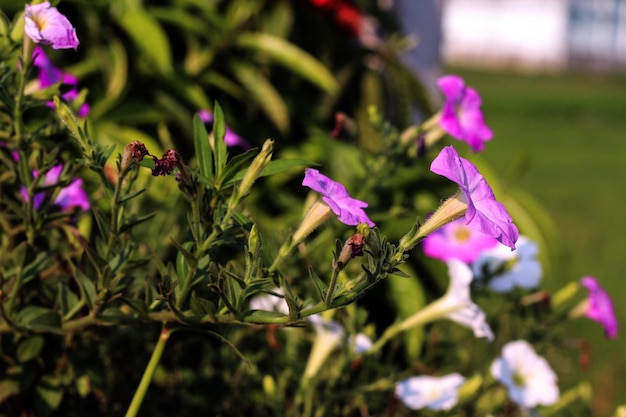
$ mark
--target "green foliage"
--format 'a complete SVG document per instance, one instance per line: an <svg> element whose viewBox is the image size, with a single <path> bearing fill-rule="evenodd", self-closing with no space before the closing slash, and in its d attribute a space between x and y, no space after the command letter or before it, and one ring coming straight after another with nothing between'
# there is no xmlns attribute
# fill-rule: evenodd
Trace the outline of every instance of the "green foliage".
<svg viewBox="0 0 626 417"><path fill-rule="evenodd" d="M489 363L498 354L470 336L468 331L434 316L407 329L401 326L444 294L441 269L400 243L416 240L421 222L455 187L427 170L440 145L419 151L409 115L416 107L430 117L434 111L417 76L401 64L400 56L407 43L392 36L375 47L329 23L328 17L307 2L249 0L217 1L170 0L160 2L122 1L60 4L77 28L81 42L78 52L45 50L55 64L80 78L76 100L64 98L62 81L41 90L31 57L20 55L32 45L22 32L21 5L5 11L0 21L0 287L0 415L80 416L96 412L102 415L182 415L324 416L382 414L405 416L409 411L392 395L396 382L411 375L458 372L476 377L466 386L455 415L520 413L487 375ZM519 290L486 307L490 324L499 330L498 347L514 336L530 340L547 351L558 336L542 334L563 320L579 293L560 297L561 308L546 309L535 295ZM329 205L301 186L304 168L315 166L342 183L354 198L366 200L375 228L362 224L352 229L336 220ZM519 191L495 188L524 230L552 239L551 220L532 199ZM372 2L362 2L365 9L380 19L386 34L396 31L385 12ZM227 146L228 136L235 131L252 144L250 151ZM365 334L376 341L368 352L355 351L355 336ZM73 194L67 207L60 197L73 186L86 191L86 200ZM582 388L566 397L568 402L588 401ZM478 300L491 300L495 295L484 288L475 289ZM212 127L199 118L200 109L213 112ZM254 303L269 295L275 304L261 307ZM92 107L88 117L78 116L85 101ZM311 207L322 207L323 214L307 216ZM315 226L295 238L308 221ZM491 184L498 184L494 174L486 174ZM383 65L384 74L367 63Z"/></svg>

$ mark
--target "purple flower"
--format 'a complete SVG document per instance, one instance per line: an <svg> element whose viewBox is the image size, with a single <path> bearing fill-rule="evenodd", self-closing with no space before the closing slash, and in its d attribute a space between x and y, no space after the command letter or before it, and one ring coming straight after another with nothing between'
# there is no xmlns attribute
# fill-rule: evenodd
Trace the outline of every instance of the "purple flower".
<svg viewBox="0 0 626 417"><path fill-rule="evenodd" d="M244 150L250 149L251 145L247 141L240 136L234 132L226 125L224 141L228 147L238 146ZM200 110L198 113L199 116L204 123L212 123L214 120L214 116L212 112L208 110Z"/></svg>
<svg viewBox="0 0 626 417"><path fill-rule="evenodd" d="M78 85L78 79L71 74L63 71L52 63L48 58L43 48L36 46L33 51L33 65L39 69L38 80L39 78L39 87L42 89L46 88L59 82L70 85Z"/></svg>
<svg viewBox="0 0 626 417"><path fill-rule="evenodd" d="M611 338L617 337L618 329L618 323L614 311L612 302L609 295L599 284L596 278L588 276L581 278L580 282L589 292L587 300L587 308L585 312L586 317L598 322L604 327L606 337Z"/></svg>
<svg viewBox="0 0 626 417"><path fill-rule="evenodd" d="M43 89L58 83L65 85L77 86L78 82L78 78L71 74L63 71L52 63L48 58L42 47L36 47L33 52L33 65L39 69L38 79L39 77L39 88ZM61 98L68 103L72 103L78 98L79 94L77 88L73 88L62 94ZM76 111L76 116L83 118L89 115L90 109L89 104L83 103ZM51 100L46 103L46 107L55 108L54 101Z"/></svg>
<svg viewBox="0 0 626 417"><path fill-rule="evenodd" d="M348 225L354 226L360 223L366 223L371 227L376 226L369 218L363 209L369 205L366 202L351 198L346 189L343 185L325 176L315 169L306 168L305 173L305 177L302 184L322 194L322 199L332 210L338 217L340 221Z"/></svg>
<svg viewBox="0 0 626 417"><path fill-rule="evenodd" d="M493 133L485 124L483 114L480 108L481 104L481 99L476 90L466 86L462 78L454 75L448 75L438 79L437 84L442 91L446 99L442 110L439 124L444 131L456 139L466 141L475 152L481 151L484 147L484 142L491 140Z"/></svg>
<svg viewBox="0 0 626 417"><path fill-rule="evenodd" d="M55 7L51 7L49 2L45 2L35 5L26 4L25 8L25 32L35 43L39 43L50 46L54 49L67 49L71 48L76 49L79 44L75 30L67 18L59 12Z"/></svg>
<svg viewBox="0 0 626 417"><path fill-rule="evenodd" d="M475 261L480 255L483 250L491 248L498 244L496 239L477 230L473 229L466 225L462 218L447 224L426 237L423 242L423 248L424 252L427 256L447 262L451 259L455 258L467 263Z"/></svg>
<svg viewBox="0 0 626 417"><path fill-rule="evenodd" d="M470 227L495 238L503 244L513 249L518 238L518 231L504 205L496 200L491 188L475 166L465 159L460 157L455 149L451 145L443 148L439 155L432 162L430 170L435 173L443 176L458 184L462 193L460 197L467 205L465 216L466 224Z"/></svg>
<svg viewBox="0 0 626 417"><path fill-rule="evenodd" d="M82 211L87 211L90 207L90 203L87 195L82 186L82 179L75 179L67 186L60 190L54 200L54 204L60 207L62 211L67 211L77 207ZM56 165L49 170L44 177L43 186L52 186L58 183L58 180L63 168L63 165ZM35 195L33 201L33 206L36 210L40 208L46 197L46 193L42 192ZM26 202L30 201L26 187L22 186L20 193ZM37 171L32 174L37 178Z"/></svg>

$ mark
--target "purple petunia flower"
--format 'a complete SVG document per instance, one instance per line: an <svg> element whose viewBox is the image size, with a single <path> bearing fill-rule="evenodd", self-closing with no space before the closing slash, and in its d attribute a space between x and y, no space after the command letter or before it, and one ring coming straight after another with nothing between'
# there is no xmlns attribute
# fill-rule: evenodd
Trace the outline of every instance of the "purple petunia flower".
<svg viewBox="0 0 626 417"><path fill-rule="evenodd" d="M247 141L233 131L226 125L224 141L228 147L238 146L244 150L250 149L251 145ZM205 123L212 123L214 120L214 116L212 112L208 110L199 110L198 114L201 120Z"/></svg>
<svg viewBox="0 0 626 417"><path fill-rule="evenodd" d="M441 228L430 234L424 239L423 244L424 253L431 258L439 259L446 262L454 258L467 263L475 261L480 256L482 251L493 247L498 243L496 239L480 231L470 228L462 218L447 224Z"/></svg>
<svg viewBox="0 0 626 417"><path fill-rule="evenodd" d="M493 237L503 244L514 250L519 233L504 205L496 200L492 190L484 178L473 164L458 155L457 151L452 146L448 146L443 148L439 155L432 162L430 170L435 173L443 176L458 184L462 193L460 197L467 205L465 216L466 224L470 227Z"/></svg>
<svg viewBox="0 0 626 417"><path fill-rule="evenodd" d="M33 65L39 69L38 80L39 78L39 88L43 89L48 87L57 83L61 83L65 85L77 86L78 82L78 78L71 74L63 71L52 63L48 58L42 47L35 47L33 54ZM62 94L61 97L66 102L71 103L78 97L79 93L76 88L73 88ZM83 103L76 111L76 115L81 118L87 117L90 111L90 107L88 103ZM51 100L46 103L46 107L55 108L54 101Z"/></svg>
<svg viewBox="0 0 626 417"><path fill-rule="evenodd" d="M54 65L48 58L43 48L36 46L33 51L33 65L39 69L38 80L39 78L39 87L42 89L46 88L59 82L70 85L78 85L78 78L67 72L62 71L62 70Z"/></svg>
<svg viewBox="0 0 626 417"><path fill-rule="evenodd" d="M77 207L82 211L87 211L90 207L90 203L87 195L82 186L82 179L75 179L67 186L61 189L57 194L54 200L54 204L60 207L62 211L67 211ZM42 185L47 186L51 186L56 184L63 169L63 165L56 165L49 170L46 174ZM35 195L33 201L33 206L36 210L40 208L46 197L46 193L42 192ZM20 193L26 202L30 201L26 187L22 186ZM32 174L37 178L37 171Z"/></svg>
<svg viewBox="0 0 626 417"><path fill-rule="evenodd" d="M360 223L366 223L371 227L376 226L369 218L363 209L369 205L366 202L351 198L346 189L343 185L325 176L315 169L306 168L305 173L305 177L302 184L322 194L322 199L332 210L338 217L340 221L348 225L354 226Z"/></svg>
<svg viewBox="0 0 626 417"><path fill-rule="evenodd" d="M442 129L454 138L467 142L475 152L483 150L484 146L484 142L491 140L493 133L485 124L483 114L480 108L481 104L481 99L476 90L466 86L462 78L455 75L448 75L438 79L437 84L442 91L446 99L441 113L441 117L439 123Z"/></svg>
<svg viewBox="0 0 626 417"><path fill-rule="evenodd" d="M54 49L67 49L71 48L76 49L79 44L75 29L66 17L58 11L56 7L51 7L49 2L45 2L35 5L26 4L25 8L25 24L24 31L34 42L50 46Z"/></svg>
<svg viewBox="0 0 626 417"><path fill-rule="evenodd" d="M611 338L617 337L618 329L618 323L614 311L612 302L609 295L599 284L596 278L588 276L580 279L581 284L589 291L589 295L587 299L587 308L585 312L585 316L601 324L605 330L606 337Z"/></svg>

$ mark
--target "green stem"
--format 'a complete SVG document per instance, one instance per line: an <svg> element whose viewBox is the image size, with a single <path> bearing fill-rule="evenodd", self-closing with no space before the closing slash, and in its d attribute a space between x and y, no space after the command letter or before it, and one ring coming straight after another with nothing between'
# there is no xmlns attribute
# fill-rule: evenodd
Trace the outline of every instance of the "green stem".
<svg viewBox="0 0 626 417"><path fill-rule="evenodd" d="M19 75L17 95L15 99L14 118L14 124L15 136L18 141L22 141L23 131L22 106L26 81L27 70L32 57L32 52L34 48L34 45L31 39L26 36L24 38L23 53L21 65L21 69Z"/></svg>
<svg viewBox="0 0 626 417"><path fill-rule="evenodd" d="M137 414L157 368L167 342L171 333L170 329L165 325L164 325L149 362L145 370L141 380L130 405L124 417L135 417Z"/></svg>

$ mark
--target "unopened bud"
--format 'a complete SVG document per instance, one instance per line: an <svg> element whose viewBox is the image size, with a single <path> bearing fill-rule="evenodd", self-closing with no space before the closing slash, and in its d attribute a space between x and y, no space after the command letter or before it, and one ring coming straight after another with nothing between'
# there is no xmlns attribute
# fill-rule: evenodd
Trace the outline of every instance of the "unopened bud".
<svg viewBox="0 0 626 417"><path fill-rule="evenodd" d="M133 141L125 146L122 157L122 160L120 166L120 171L123 172L127 170L133 162L138 163L142 161L145 156L150 155L143 143L139 141Z"/></svg>
<svg viewBox="0 0 626 417"><path fill-rule="evenodd" d="M265 168L269 163L271 159L273 151L273 140L267 139L264 143L260 152L253 160L250 166L244 175L239 188L239 194L240 198L248 194L252 186Z"/></svg>
<svg viewBox="0 0 626 417"><path fill-rule="evenodd" d="M363 248L365 245L365 237L361 233L357 233L348 239L347 239L344 245L340 254L336 260L334 265L334 269L339 271L343 269L348 263L352 259L357 256L363 256Z"/></svg>

